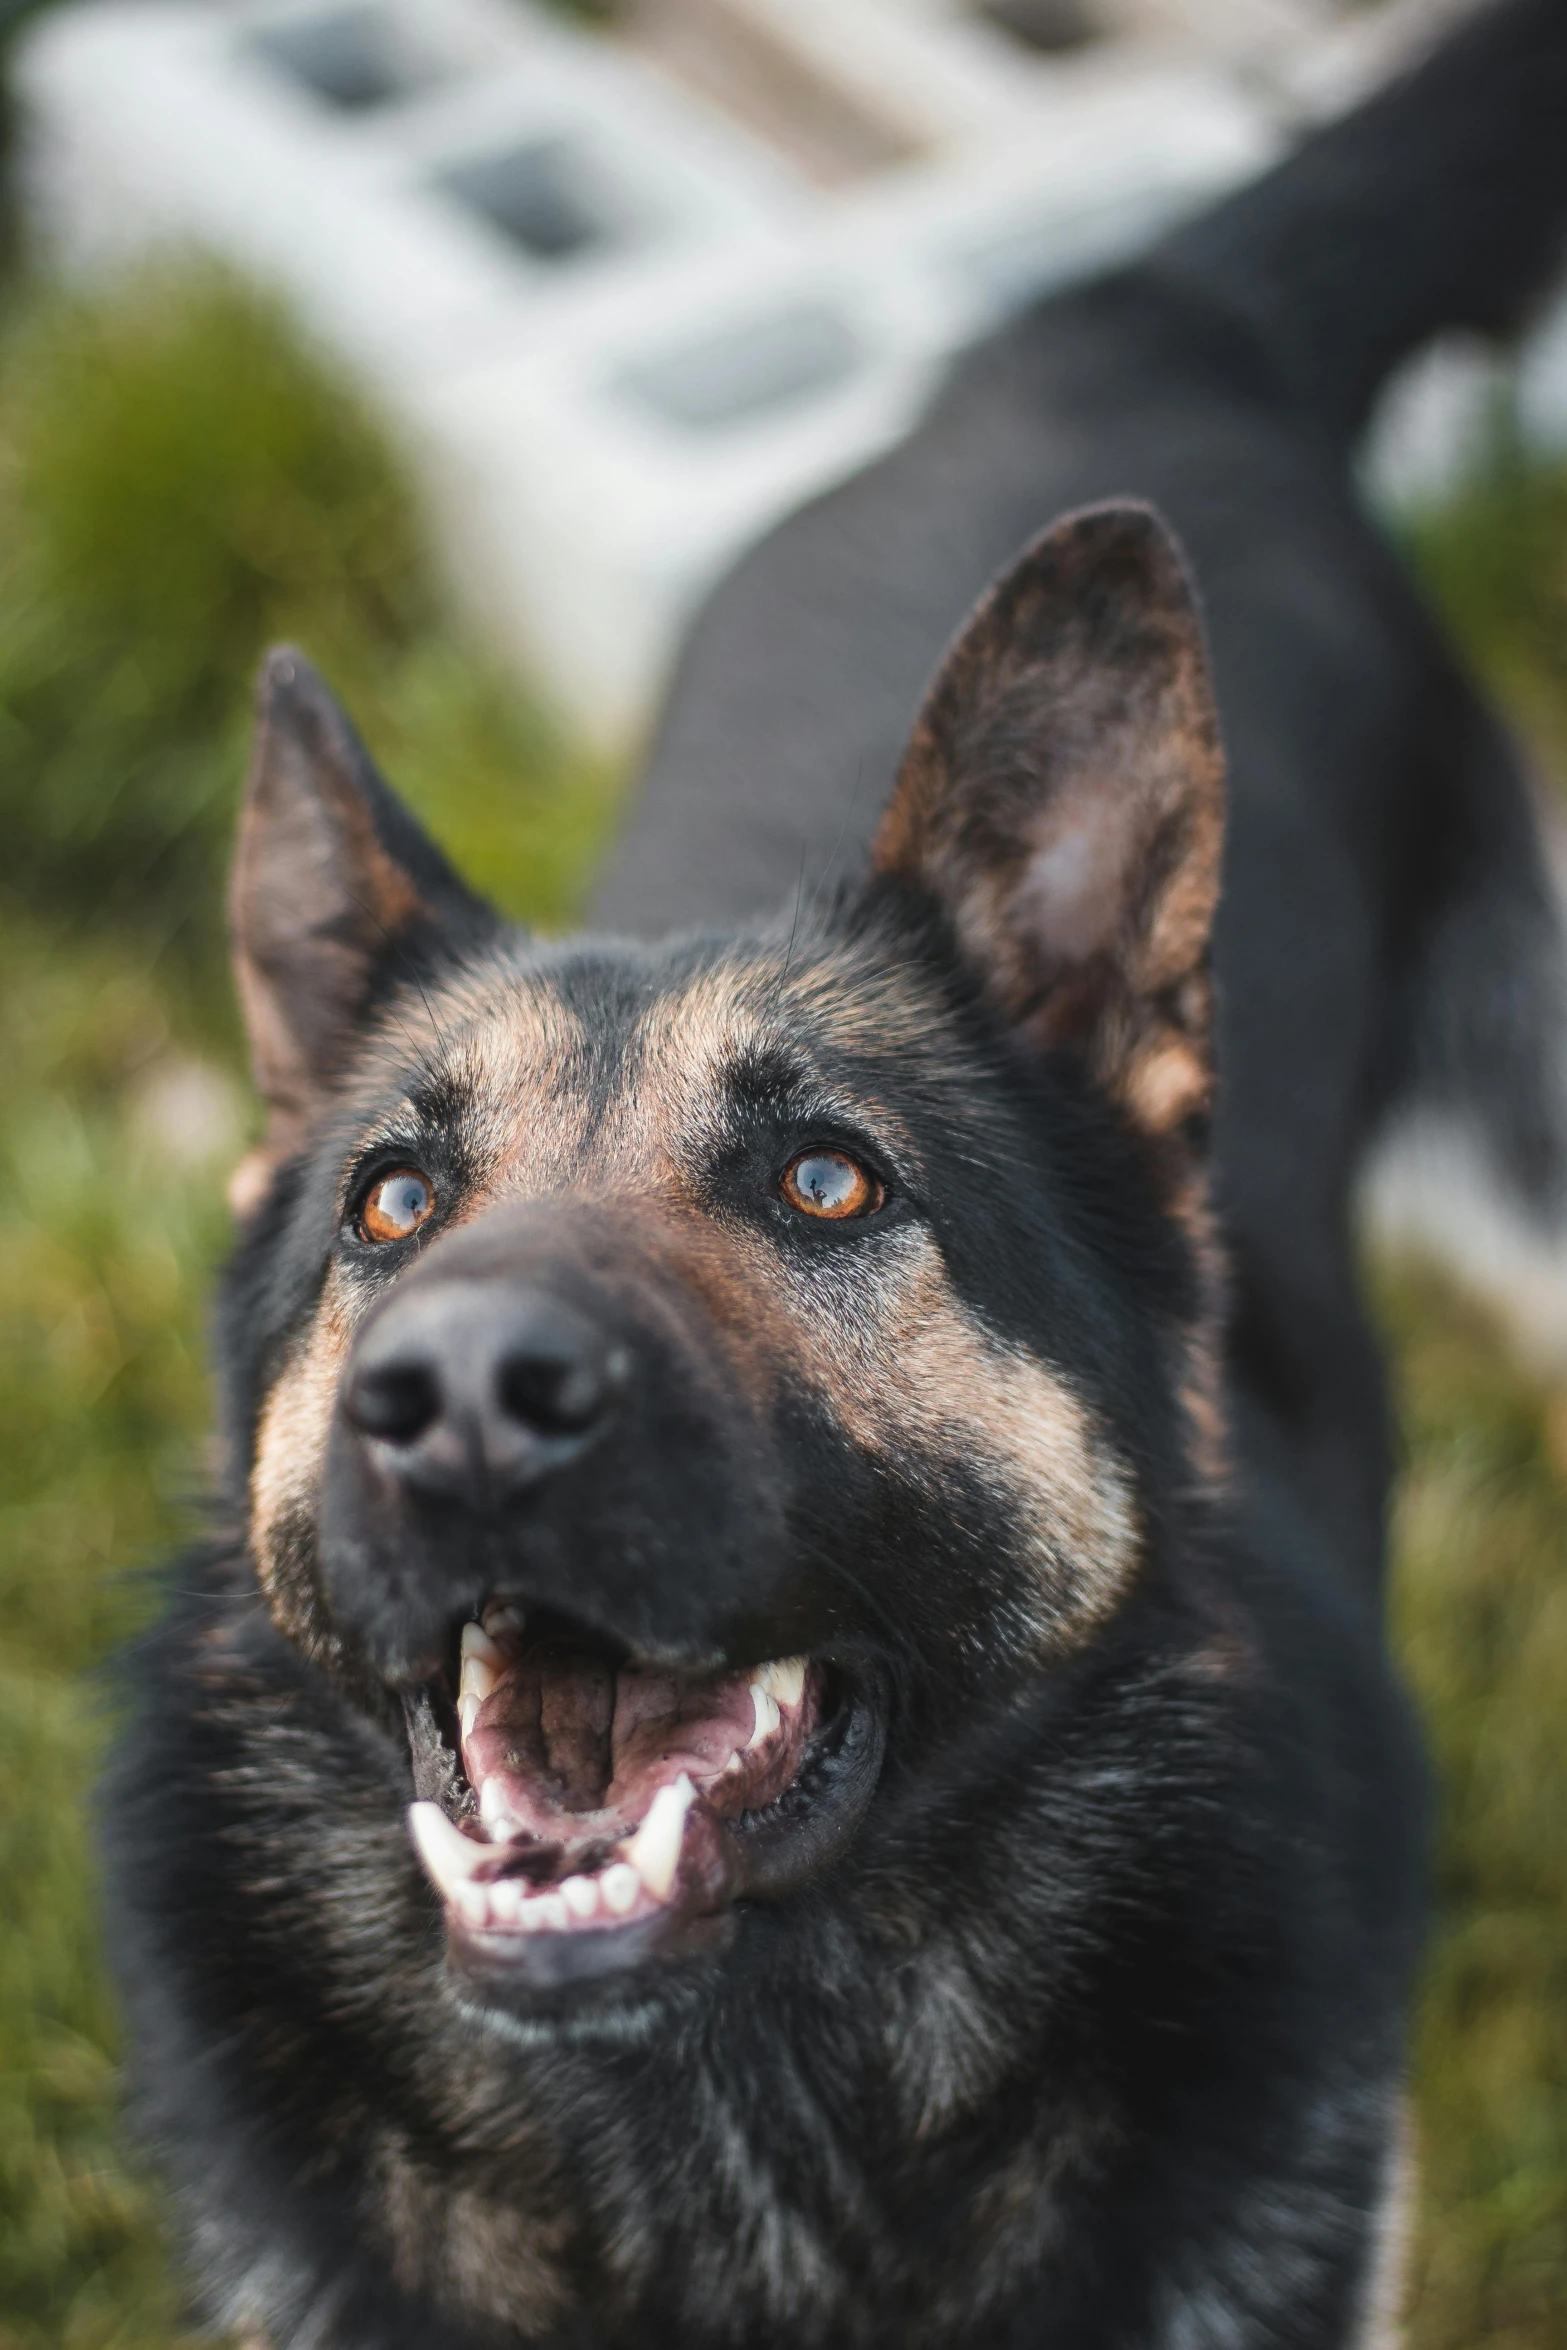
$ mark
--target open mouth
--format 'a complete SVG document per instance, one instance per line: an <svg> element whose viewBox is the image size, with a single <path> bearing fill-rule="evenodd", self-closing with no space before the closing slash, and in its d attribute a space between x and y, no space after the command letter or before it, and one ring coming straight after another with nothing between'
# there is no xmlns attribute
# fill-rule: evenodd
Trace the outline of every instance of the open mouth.
<svg viewBox="0 0 1567 2350"><path fill-rule="evenodd" d="M702 1674L622 1656L578 1626L495 1599L462 1631L455 1673L408 1701L417 1796L408 1818L419 1857L445 1908L449 1957L496 1988L545 1989L723 1945L739 1898L779 1899L810 1879L843 1849L864 1811L880 1769L884 1724L873 1676L801 1656Z"/></svg>

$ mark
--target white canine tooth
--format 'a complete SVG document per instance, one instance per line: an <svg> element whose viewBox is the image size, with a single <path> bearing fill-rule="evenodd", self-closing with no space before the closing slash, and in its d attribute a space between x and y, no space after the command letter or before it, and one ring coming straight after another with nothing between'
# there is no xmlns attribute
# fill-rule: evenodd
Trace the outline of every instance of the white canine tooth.
<svg viewBox="0 0 1567 2350"><path fill-rule="evenodd" d="M462 1662L459 1684L459 1707L472 1703L477 1707L490 1697L501 1677L480 1659L465 1657Z"/></svg>
<svg viewBox="0 0 1567 2350"><path fill-rule="evenodd" d="M505 1660L503 1653L480 1624L470 1620L463 1627L460 1646L462 1658L477 1658L497 1670L504 1666Z"/></svg>
<svg viewBox="0 0 1567 2350"><path fill-rule="evenodd" d="M550 1893L536 1898L527 1904L525 1915L530 1918L536 1930L564 1931L570 1923L570 1915L565 1902L558 1893Z"/></svg>
<svg viewBox="0 0 1567 2350"><path fill-rule="evenodd" d="M613 1914L624 1915L633 1908L642 1888L642 1881L635 1867L625 1862L617 1862L605 1869L600 1879L600 1891L604 1904Z"/></svg>
<svg viewBox="0 0 1567 2350"><path fill-rule="evenodd" d="M627 1859L633 1865L648 1891L659 1901L667 1901L677 1872L686 1816L696 1791L688 1775L682 1773L675 1781L660 1788L636 1834L625 1847Z"/></svg>
<svg viewBox="0 0 1567 2350"><path fill-rule="evenodd" d="M459 1702L471 1697L482 1703L492 1692L504 1672L506 1661L503 1653L477 1623L470 1622L463 1627L460 1656Z"/></svg>
<svg viewBox="0 0 1567 2350"><path fill-rule="evenodd" d="M481 1702L478 1696L470 1692L462 1697L459 1707L459 1719L462 1736L465 1740L471 1735Z"/></svg>
<svg viewBox="0 0 1567 2350"><path fill-rule="evenodd" d="M464 1882L454 1887L452 1899L469 1924L482 1928L490 1922L490 1900L487 1888L479 1884Z"/></svg>
<svg viewBox="0 0 1567 2350"><path fill-rule="evenodd" d="M454 1899L486 1856L486 1848L463 1834L434 1802L420 1801L409 1806L408 1822L418 1854L431 1880L447 1899Z"/></svg>
<svg viewBox="0 0 1567 2350"><path fill-rule="evenodd" d="M579 1919L586 1919L594 1914L598 1906L598 1891L594 1880L581 1874L568 1877L560 1887L560 1893L568 1909Z"/></svg>
<svg viewBox="0 0 1567 2350"><path fill-rule="evenodd" d="M778 1707L771 1693L756 1680L752 1680L751 1687L755 1720L749 1746L754 1747L762 1742L778 1728L780 1717Z"/></svg>
<svg viewBox="0 0 1567 2350"><path fill-rule="evenodd" d="M805 1657L793 1657L771 1660L759 1669L753 1679L762 1686L780 1707L799 1705L803 1696L807 1665Z"/></svg>

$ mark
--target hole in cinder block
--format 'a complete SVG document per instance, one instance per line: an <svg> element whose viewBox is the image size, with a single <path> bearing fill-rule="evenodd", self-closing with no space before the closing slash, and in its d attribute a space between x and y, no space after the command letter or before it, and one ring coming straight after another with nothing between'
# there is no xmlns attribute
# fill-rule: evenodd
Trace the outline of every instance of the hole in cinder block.
<svg viewBox="0 0 1567 2350"><path fill-rule="evenodd" d="M375 8L353 8L315 17L298 18L255 31L246 43L252 54L324 102L344 112L366 112L416 95L438 78L427 61L414 55L385 11Z"/></svg>
<svg viewBox="0 0 1567 2350"><path fill-rule="evenodd" d="M1049 55L1083 47L1105 35L1090 0L981 0L976 13L1028 49Z"/></svg>
<svg viewBox="0 0 1567 2350"><path fill-rule="evenodd" d="M616 216L577 142L559 135L530 142L450 168L440 176L440 186L535 259L559 263L625 239L627 222Z"/></svg>
<svg viewBox="0 0 1567 2350"><path fill-rule="evenodd" d="M837 386L853 374L862 361L862 347L847 321L828 306L812 304L779 313L623 371L616 387L665 419L688 429L707 430L743 421L802 402Z"/></svg>

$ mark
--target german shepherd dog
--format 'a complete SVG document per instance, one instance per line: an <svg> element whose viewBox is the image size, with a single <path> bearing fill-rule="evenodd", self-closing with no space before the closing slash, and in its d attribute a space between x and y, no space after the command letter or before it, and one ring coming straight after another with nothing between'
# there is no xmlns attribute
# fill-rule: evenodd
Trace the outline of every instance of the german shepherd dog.
<svg viewBox="0 0 1567 2350"><path fill-rule="evenodd" d="M1567 9L1506 0L1408 77L1128 271L1044 303L963 362L908 445L774 534L716 593L693 635L603 909L620 934L541 942L501 921L422 838L301 656L270 657L231 893L238 980L268 1125L235 1190L243 1228L220 1301L225 1537L182 1565L170 1614L133 1663L137 1702L107 1798L110 1905L145 2132L169 2169L206 2317L277 2350L494 2350L500 2345L1212 2350L1386 2342L1398 2295L1404 2018L1423 1909L1424 1774L1379 1623L1389 1451L1382 1373L1354 1279L1349 1196L1373 1141L1413 1106L1466 1123L1543 1239L1560 1227L1567 1148L1558 1060L1563 952L1527 800L1506 744L1351 493L1353 441L1388 367L1445 321L1500 331L1548 279L1567 219Z"/></svg>

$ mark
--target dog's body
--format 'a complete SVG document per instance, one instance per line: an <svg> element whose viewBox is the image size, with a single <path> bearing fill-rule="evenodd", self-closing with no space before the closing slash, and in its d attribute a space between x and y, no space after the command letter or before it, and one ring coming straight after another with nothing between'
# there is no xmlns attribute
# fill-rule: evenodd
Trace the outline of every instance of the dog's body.
<svg viewBox="0 0 1567 2350"><path fill-rule="evenodd" d="M187 1593L138 1662L142 1701L110 1797L111 1894L147 2126L171 2162L210 2311L299 2350L422 2344L1333 2345L1375 2341L1396 2297L1403 2014L1421 1917L1422 1777L1378 1621L1387 1453L1380 1371L1352 1279L1348 1193L1377 1122L1415 1090L1463 1098L1524 1191L1545 1200L1563 1165L1551 1027L1560 953L1527 809L1505 750L1348 494L1348 442L1391 359L1446 317L1500 325L1543 277L1567 203L1567 31L1546 0L1514 0L1415 80L1125 277L1049 306L969 362L910 447L782 531L719 594L696 635L609 900L616 920L741 922L665 946L531 946L471 899L385 791L301 664L272 665L233 901L241 983L270 1120L221 1317L235 1538L181 1572ZM1038 540L964 627L897 762L922 674L971 593L1059 505L1153 495L1181 529L1206 592L1235 805L1219 943L1218 1223L1208 1202L1209 980L1223 797L1203 646L1180 561L1145 507L1098 507ZM897 769L864 882L750 916L858 849ZM1379 297L1318 261L1353 226ZM1445 165L1472 193L1429 253Z"/></svg>

